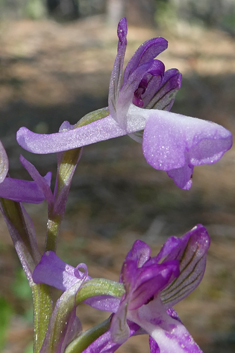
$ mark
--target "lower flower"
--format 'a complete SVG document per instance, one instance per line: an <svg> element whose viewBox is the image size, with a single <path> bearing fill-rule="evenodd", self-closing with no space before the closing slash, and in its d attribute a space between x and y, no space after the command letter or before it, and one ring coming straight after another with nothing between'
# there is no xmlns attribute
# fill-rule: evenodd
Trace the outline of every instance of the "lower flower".
<svg viewBox="0 0 235 353"><path fill-rule="evenodd" d="M91 352L104 353L113 352L131 336L146 333L150 334L150 343L151 353L186 353L200 353L200 349L179 319L172 306L190 294L199 284L204 274L206 263L206 257L210 242L209 236L203 225L198 225L180 238L170 237L165 243L157 256L150 257L151 250L147 244L139 240L135 242L131 250L127 255L122 267L120 281L124 288L124 293L121 297L111 297L108 291L102 295L91 294L85 302L95 308L113 312L109 330L88 346L83 352L87 353ZM33 278L36 283L45 283L68 292L72 286L81 281L81 271L66 264L52 252L47 252L43 256L41 261L34 271Z"/></svg>

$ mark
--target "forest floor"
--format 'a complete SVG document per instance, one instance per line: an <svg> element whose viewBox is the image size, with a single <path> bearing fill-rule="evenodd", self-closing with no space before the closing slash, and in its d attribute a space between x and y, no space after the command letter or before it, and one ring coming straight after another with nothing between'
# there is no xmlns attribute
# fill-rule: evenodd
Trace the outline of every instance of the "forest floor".
<svg viewBox="0 0 235 353"><path fill-rule="evenodd" d="M150 245L154 255L169 235L180 236L198 223L205 224L212 239L205 276L197 290L176 306L179 316L205 353L231 353L235 351L235 176L235 151L233 147L216 165L197 167L193 177L193 185L190 191L179 190L164 172L154 170L146 163L139 145L128 137L117 139L86 147L75 175L58 246L58 254L72 265L87 262L90 276L118 279L123 260L136 239L142 239ZM55 172L55 155L35 156L17 148L15 133L21 125L41 133L58 131L60 125L65 119L74 124L88 112L107 105L109 79L116 52L117 41L115 28L107 28L102 17L95 17L68 24L61 24L51 21L29 21L5 22L0 24L0 137L9 154L11 177L28 177L19 164L19 152L36 165L42 174L50 170ZM142 42L154 36L162 36L169 40L169 48L159 56L167 68L177 67L183 74L182 86L172 111L209 120L223 125L234 133L235 127L235 41L223 32L180 24L172 30L153 30L130 27L128 34L127 60ZM29 353L32 339L32 313L30 296L4 222L1 217L0 222L0 274L1 288L0 296L9 307L11 312L6 341L2 353ZM26 206L35 224L41 250L44 242L46 226L46 204L34 206ZM89 309L85 305L80 307L78 313L85 329L107 317L104 313ZM131 339L119 349L120 353L133 353L148 352L147 337L141 336Z"/></svg>

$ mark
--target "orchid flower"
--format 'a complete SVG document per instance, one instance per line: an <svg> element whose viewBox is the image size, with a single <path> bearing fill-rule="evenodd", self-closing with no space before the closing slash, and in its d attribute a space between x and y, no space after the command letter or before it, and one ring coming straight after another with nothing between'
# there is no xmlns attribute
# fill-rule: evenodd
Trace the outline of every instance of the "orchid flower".
<svg viewBox="0 0 235 353"><path fill-rule="evenodd" d="M111 76L109 90L108 108L104 108L91 113L86 116L73 126L67 122L63 123L58 133L50 134L37 134L30 131L25 127L20 128L17 134L17 141L25 149L33 153L44 154L65 151L128 134L142 142L143 152L147 162L154 168L165 171L173 179L177 186L183 189L189 189L192 184L193 167L204 164L211 164L217 162L232 145L232 134L220 125L207 121L169 112L173 104L175 96L181 85L181 75L176 68L165 71L164 63L154 58L167 48L167 41L161 37L148 40L140 46L127 65L123 74L123 65L127 42L127 23L124 17L118 24L117 34L119 39L117 54ZM139 132L143 135L143 140L137 136Z"/></svg>
<svg viewBox="0 0 235 353"><path fill-rule="evenodd" d="M109 331L92 343L93 350L87 348L87 352L113 352L133 334L149 333L151 340L151 353L156 353L160 352L169 353L173 351L177 353L200 353L201 351L179 319L172 307L174 305L191 293L199 284L204 274L206 263L206 256L210 241L206 230L202 225L198 225L180 238L170 237L165 243L157 256L153 257L150 256L151 251L148 245L142 241L137 240L123 263L120 280L123 285L124 294L120 297L114 298L106 296L91 297L84 302L100 310L110 311L114 313ZM68 265L58 258L54 252L46 252L34 270L33 277L35 283L46 283L66 292L80 281L81 275L78 269Z"/></svg>
<svg viewBox="0 0 235 353"><path fill-rule="evenodd" d="M191 353L202 352L196 344L186 329L172 310L172 306L181 300L193 291L199 284L204 274L206 262L206 256L209 245L209 237L204 226L198 225L181 238L172 237L167 240L160 252L156 257L150 257L150 248L143 241L136 241L126 258L122 267L121 278L126 291L121 299L119 307L112 320L110 331L113 341L121 343L125 341L129 336L129 327L127 323L127 319L137 324L148 333L157 344L161 352Z"/></svg>

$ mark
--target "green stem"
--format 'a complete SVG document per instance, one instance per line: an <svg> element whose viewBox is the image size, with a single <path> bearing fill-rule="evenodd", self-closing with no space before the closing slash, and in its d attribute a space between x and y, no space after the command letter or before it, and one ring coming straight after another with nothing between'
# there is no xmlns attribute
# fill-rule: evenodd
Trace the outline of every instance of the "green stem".
<svg viewBox="0 0 235 353"><path fill-rule="evenodd" d="M108 330L110 326L110 318L108 318L108 319L97 325L86 331L69 344L65 350L65 353L81 353L93 342L103 334L108 331Z"/></svg>
<svg viewBox="0 0 235 353"><path fill-rule="evenodd" d="M77 294L76 299L76 305L92 297L102 295L111 295L109 296L120 298L125 292L125 290L123 285L124 284L113 281L101 278L95 278L84 283Z"/></svg>
<svg viewBox="0 0 235 353"><path fill-rule="evenodd" d="M59 229L64 215L66 203L72 180L72 178L81 155L81 149L79 148L77 149L69 150L59 155L57 174L56 186L53 205L48 209L47 237L45 250L48 251L48 250L56 252L57 236L58 238Z"/></svg>
<svg viewBox="0 0 235 353"><path fill-rule="evenodd" d="M31 287L33 299L34 315L34 353L39 353L46 334L47 329L50 317L53 309L52 306L52 302L49 291L49 286L42 284L36 285L34 282Z"/></svg>
<svg viewBox="0 0 235 353"><path fill-rule="evenodd" d="M55 218L53 219L49 219L47 223L47 236L46 240L45 251L52 251L56 252L57 241L57 237L59 230L59 228L61 221L60 217L57 214L57 218L54 214L51 218Z"/></svg>

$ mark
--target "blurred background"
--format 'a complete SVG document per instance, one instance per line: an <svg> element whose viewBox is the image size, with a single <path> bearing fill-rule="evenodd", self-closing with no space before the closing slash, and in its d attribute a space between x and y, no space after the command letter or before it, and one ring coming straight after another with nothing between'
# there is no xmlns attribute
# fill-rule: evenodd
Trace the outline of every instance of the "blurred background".
<svg viewBox="0 0 235 353"><path fill-rule="evenodd" d="M108 85L117 46L116 25L121 17L127 16L129 27L126 61L131 57L140 44L151 37L162 36L168 40L169 48L158 57L165 63L166 69L177 67L183 74L182 87L177 96L172 111L213 121L221 124L233 132L235 128L235 0L27 0L0 0L0 137L10 157L10 172L12 177L30 178L18 162L20 153L34 163L42 175L51 169L55 176L56 155L43 156L31 155L18 147L14 137L17 129L23 126L40 133L56 132L65 119L74 125L84 114L107 105ZM90 276L118 279L123 260L136 239L142 239L150 245L154 255L169 235L180 236L198 223L205 224L212 239L205 276L198 289L175 307L182 320L205 353L231 353L235 351L235 180L234 148L230 151L216 165L197 167L193 177L193 185L189 192L177 188L164 172L154 170L145 161L140 146L128 136L86 147L75 175L59 240L58 253L64 261L76 266L79 262L87 262ZM31 295L3 219L0 217L0 351L6 353L32 353L32 310ZM46 205L26 206L34 221L41 250L44 244L46 225ZM148 352L147 337L137 337L130 340L119 349L120 353L133 353ZM85 329L107 317L107 315L81 306L78 313Z"/></svg>

